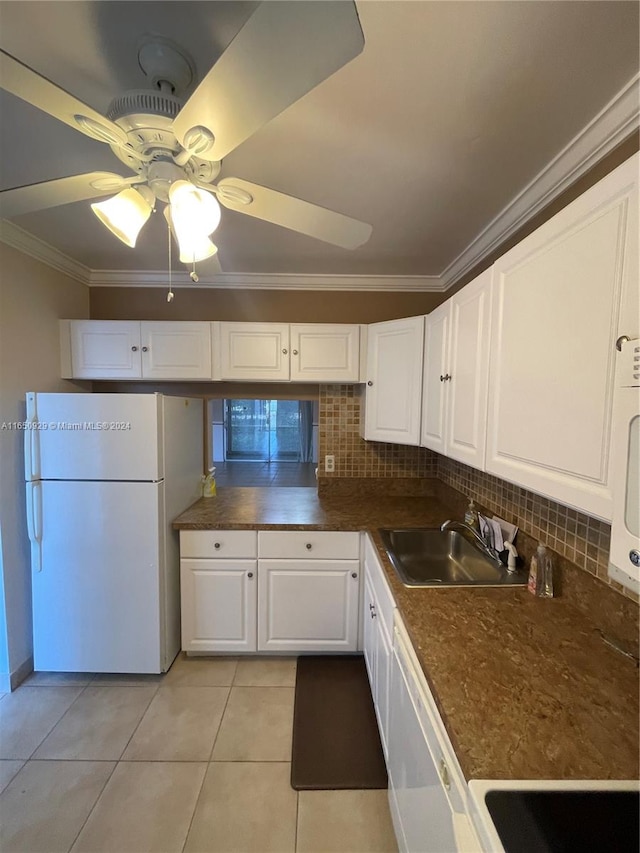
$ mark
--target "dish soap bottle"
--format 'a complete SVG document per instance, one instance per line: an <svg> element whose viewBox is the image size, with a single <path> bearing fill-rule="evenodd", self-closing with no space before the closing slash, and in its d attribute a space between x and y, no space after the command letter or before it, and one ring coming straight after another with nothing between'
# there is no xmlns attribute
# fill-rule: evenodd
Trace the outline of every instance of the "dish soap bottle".
<svg viewBox="0 0 640 853"><path fill-rule="evenodd" d="M470 502L465 513L464 522L473 528L477 532L479 532L479 525L478 514L475 508L473 500L470 500Z"/></svg>
<svg viewBox="0 0 640 853"><path fill-rule="evenodd" d="M216 495L216 489L215 474L216 468L212 467L208 469L208 474L202 478L203 487L202 490L202 496L206 498L212 497Z"/></svg>

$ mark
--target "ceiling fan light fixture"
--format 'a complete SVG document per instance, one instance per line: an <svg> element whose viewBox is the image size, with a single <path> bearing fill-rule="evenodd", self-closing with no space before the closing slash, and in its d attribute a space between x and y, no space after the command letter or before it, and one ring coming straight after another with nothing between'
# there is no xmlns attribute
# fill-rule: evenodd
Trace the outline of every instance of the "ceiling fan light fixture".
<svg viewBox="0 0 640 853"><path fill-rule="evenodd" d="M200 232L195 231L179 232L172 216L172 211L169 205L164 210L165 218L179 247L179 259L181 263L190 264L204 260L213 256L218 252L218 247L210 240L208 236Z"/></svg>
<svg viewBox="0 0 640 853"><path fill-rule="evenodd" d="M199 235L208 236L218 227L221 217L220 206L214 196L209 192L198 188L188 181L180 180L172 184L169 191L169 199L171 207L171 216L179 244L188 243L194 238L190 235Z"/></svg>
<svg viewBox="0 0 640 853"><path fill-rule="evenodd" d="M149 218L152 211L152 206L142 193L133 188L128 188L108 200L90 205L92 210L100 221L117 237L129 247L134 248L140 231Z"/></svg>

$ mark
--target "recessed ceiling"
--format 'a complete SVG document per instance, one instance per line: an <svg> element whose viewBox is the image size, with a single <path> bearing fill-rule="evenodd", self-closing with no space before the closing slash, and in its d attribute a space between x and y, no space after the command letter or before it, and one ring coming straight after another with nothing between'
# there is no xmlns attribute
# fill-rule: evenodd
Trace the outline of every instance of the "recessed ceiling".
<svg viewBox="0 0 640 853"><path fill-rule="evenodd" d="M364 52L248 139L223 160L221 177L241 177L373 224L370 242L353 252L338 248L226 209L215 238L225 272L355 275L437 276L454 261L492 219L576 136L638 72L639 5L634 2L485 2L370 0L356 4L365 38ZM207 72L258 5L245 2L1 2L1 48L101 112L124 90L146 86L136 60L140 36L153 32L172 38L190 52L200 77ZM127 172L107 146L86 137L9 94L1 92L1 184L4 189L94 170ZM133 250L123 245L93 217L86 201L16 217L14 223L92 270L164 270L167 265L167 229L161 216L152 216Z"/></svg>

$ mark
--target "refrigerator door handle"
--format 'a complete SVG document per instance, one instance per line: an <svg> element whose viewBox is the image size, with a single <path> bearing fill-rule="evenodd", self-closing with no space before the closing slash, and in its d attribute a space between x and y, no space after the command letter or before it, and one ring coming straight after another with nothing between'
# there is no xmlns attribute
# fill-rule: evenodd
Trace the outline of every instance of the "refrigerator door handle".
<svg viewBox="0 0 640 853"><path fill-rule="evenodd" d="M27 482L27 521L28 533L31 545L31 554L32 570L39 572L42 570L42 533L43 529L42 516L42 487L40 482Z"/></svg>
<svg viewBox="0 0 640 853"><path fill-rule="evenodd" d="M25 458L25 479L28 481L37 480L40 476L40 456L38 423L35 394L31 392L26 395L27 420L25 426L24 444Z"/></svg>

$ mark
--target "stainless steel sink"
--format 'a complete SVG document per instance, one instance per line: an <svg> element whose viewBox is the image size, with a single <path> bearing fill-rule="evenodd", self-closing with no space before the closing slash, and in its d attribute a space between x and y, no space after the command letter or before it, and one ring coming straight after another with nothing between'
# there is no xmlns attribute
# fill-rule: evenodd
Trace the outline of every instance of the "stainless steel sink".
<svg viewBox="0 0 640 853"><path fill-rule="evenodd" d="M527 575L525 571L508 572L503 564L493 560L462 534L453 530L442 531L438 528L409 528L405 529L381 529L380 533L390 560L404 586L416 587L465 585L472 586L517 585L526 583Z"/></svg>

